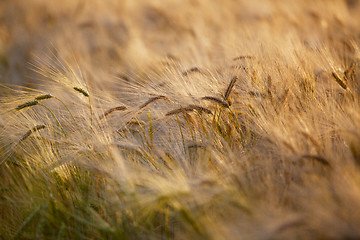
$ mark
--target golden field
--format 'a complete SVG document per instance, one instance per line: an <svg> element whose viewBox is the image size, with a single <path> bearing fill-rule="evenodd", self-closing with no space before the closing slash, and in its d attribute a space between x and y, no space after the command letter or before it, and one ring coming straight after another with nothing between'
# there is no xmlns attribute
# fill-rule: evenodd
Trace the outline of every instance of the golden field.
<svg viewBox="0 0 360 240"><path fill-rule="evenodd" d="M40 0L1 0L0 8L0 239L214 239L360 239L360 0L318 0L256 0L252 1L238 0L211 1L199 0L168 1L64 0L59 2Z"/></svg>

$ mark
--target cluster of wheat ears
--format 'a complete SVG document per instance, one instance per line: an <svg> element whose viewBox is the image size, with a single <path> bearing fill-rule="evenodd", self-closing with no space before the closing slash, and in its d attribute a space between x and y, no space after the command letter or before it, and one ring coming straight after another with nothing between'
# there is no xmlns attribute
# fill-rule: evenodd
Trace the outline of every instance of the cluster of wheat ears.
<svg viewBox="0 0 360 240"><path fill-rule="evenodd" d="M255 44L256 34L249 35L247 40L252 39L251 49L238 48L247 54L237 54L236 47L223 48L223 58L220 62L200 50L196 54L201 65L169 54L136 64L114 76L100 75L107 79L103 86L100 80L94 81L95 71L82 66L80 57L60 57L58 53L50 52L47 57L33 62L31 69L47 83L34 88L1 85L0 114L0 239L245 239L360 239L360 51L359 36L344 39L322 38L319 45L314 46L304 42L297 34L292 34L281 40L266 34ZM190 43L206 41L200 38ZM157 19L161 14L151 12ZM223 33L234 33L235 28ZM166 22L157 23L166 28ZM268 30L259 23L258 28Z"/></svg>

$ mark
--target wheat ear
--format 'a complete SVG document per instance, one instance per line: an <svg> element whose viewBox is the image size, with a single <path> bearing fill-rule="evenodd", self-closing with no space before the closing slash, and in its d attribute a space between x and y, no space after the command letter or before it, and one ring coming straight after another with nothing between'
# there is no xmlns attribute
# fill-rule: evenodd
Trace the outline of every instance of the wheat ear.
<svg viewBox="0 0 360 240"><path fill-rule="evenodd" d="M208 109L201 106L195 105L192 104L184 108L181 107L177 109L171 111L165 114L165 116L169 116L177 114L183 112L187 112L196 110L197 111L200 113L212 114L212 112Z"/></svg>
<svg viewBox="0 0 360 240"><path fill-rule="evenodd" d="M162 99L167 100L169 99L165 96L161 95L157 96L151 98L139 107L139 110L144 108L148 105L156 101Z"/></svg>
<svg viewBox="0 0 360 240"><path fill-rule="evenodd" d="M230 94L232 89L233 89L234 86L238 78L235 76L234 76L230 82L230 83L227 89L224 94L224 99L227 100L228 100Z"/></svg>
<svg viewBox="0 0 360 240"><path fill-rule="evenodd" d="M43 125L38 125L34 127L30 130L25 133L22 137L19 142L23 141L28 138L31 134L37 131L45 128L47 126Z"/></svg>
<svg viewBox="0 0 360 240"><path fill-rule="evenodd" d="M40 101L53 98L53 96L49 94L44 94L46 95L41 95L35 98L35 100Z"/></svg>
<svg viewBox="0 0 360 240"><path fill-rule="evenodd" d="M117 106L119 107L115 107L108 110L100 117L100 120L106 117L112 113L116 111L124 111L128 109L124 106Z"/></svg>
<svg viewBox="0 0 360 240"><path fill-rule="evenodd" d="M82 94L86 97L89 97L89 95L86 91L81 88L77 87L73 87L73 89Z"/></svg>
<svg viewBox="0 0 360 240"><path fill-rule="evenodd" d="M204 100L206 100L211 101L217 103L226 108L229 108L229 104L226 102L218 98L210 96L206 96L201 98Z"/></svg>
<svg viewBox="0 0 360 240"><path fill-rule="evenodd" d="M337 83L344 89L347 90L347 86L343 80L334 72L332 72L332 75Z"/></svg>
<svg viewBox="0 0 360 240"><path fill-rule="evenodd" d="M23 104L17 106L16 109L16 110L20 110L28 107L34 106L39 104L39 102L35 100L34 101L30 101Z"/></svg>
<svg viewBox="0 0 360 240"><path fill-rule="evenodd" d="M187 76L192 73L199 72L197 73L202 73L204 72L197 67L194 67L190 69L183 72L182 74L183 76Z"/></svg>

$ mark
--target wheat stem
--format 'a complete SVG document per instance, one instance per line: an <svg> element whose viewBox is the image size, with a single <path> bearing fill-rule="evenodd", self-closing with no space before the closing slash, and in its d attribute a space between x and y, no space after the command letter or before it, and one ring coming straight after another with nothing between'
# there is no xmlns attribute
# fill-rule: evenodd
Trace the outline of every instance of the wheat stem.
<svg viewBox="0 0 360 240"><path fill-rule="evenodd" d="M78 129L79 127L76 120L75 119L73 115L70 110L69 110L67 106L63 101L56 97L54 97L55 99L62 103L67 110L71 116L77 127Z"/></svg>
<svg viewBox="0 0 360 240"><path fill-rule="evenodd" d="M38 103L38 104L48 110L57 122L61 129L65 137L67 137L66 133L65 133L64 129L58 119L52 111L46 106L40 103Z"/></svg>

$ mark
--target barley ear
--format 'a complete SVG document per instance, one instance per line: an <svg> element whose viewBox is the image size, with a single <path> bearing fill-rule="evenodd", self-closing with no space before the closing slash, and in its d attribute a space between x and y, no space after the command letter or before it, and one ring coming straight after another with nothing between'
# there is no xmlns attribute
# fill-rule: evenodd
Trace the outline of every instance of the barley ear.
<svg viewBox="0 0 360 240"><path fill-rule="evenodd" d="M35 98L35 100L39 101L48 99L53 98L53 96L49 94L44 94L46 95L41 95Z"/></svg>
<svg viewBox="0 0 360 240"><path fill-rule="evenodd" d="M119 107L115 107L108 110L100 117L100 120L104 118L112 113L116 111L124 111L128 109L124 106L117 106Z"/></svg>
<svg viewBox="0 0 360 240"><path fill-rule="evenodd" d="M224 99L227 100L228 100L230 94L232 89L233 89L234 86L236 81L237 81L237 77L235 75L230 82L230 83L226 91L225 90Z"/></svg>
<svg viewBox="0 0 360 240"><path fill-rule="evenodd" d="M47 126L43 125L38 125L36 126L30 130L25 133L20 140L20 142L25 140L26 139L33 133L40 130L45 128Z"/></svg>
<svg viewBox="0 0 360 240"><path fill-rule="evenodd" d="M20 110L28 107L34 106L39 104L39 102L35 100L33 101L27 102L23 104L17 106L16 109L16 110Z"/></svg>
<svg viewBox="0 0 360 240"><path fill-rule="evenodd" d="M229 104L226 102L218 98L210 96L206 96L201 98L203 100L211 101L216 103L226 108L229 108Z"/></svg>
<svg viewBox="0 0 360 240"><path fill-rule="evenodd" d="M157 96L151 98L139 107L139 110L145 108L145 107L153 102L154 102L161 99L167 100L169 99L165 96L161 95Z"/></svg>
<svg viewBox="0 0 360 240"><path fill-rule="evenodd" d="M89 95L86 91L81 88L77 87L73 87L74 90L82 94L86 97L89 97Z"/></svg>
<svg viewBox="0 0 360 240"><path fill-rule="evenodd" d="M332 75L337 83L344 89L347 90L348 87L347 86L343 80L334 72L332 72Z"/></svg>

